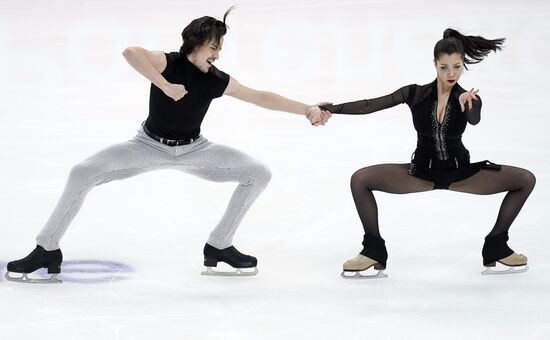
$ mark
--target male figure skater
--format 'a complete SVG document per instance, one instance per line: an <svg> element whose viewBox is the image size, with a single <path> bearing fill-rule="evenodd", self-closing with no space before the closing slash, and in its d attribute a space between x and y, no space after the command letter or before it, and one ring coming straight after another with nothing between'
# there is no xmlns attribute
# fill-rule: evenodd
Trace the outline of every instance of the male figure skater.
<svg viewBox="0 0 550 340"><path fill-rule="evenodd" d="M213 64L219 57L227 27L225 21L230 9L224 15L223 21L207 16L193 20L182 32L183 44L178 52L167 53L147 50L139 47L127 47L122 54L131 66L151 82L149 115L134 138L129 141L108 147L73 167L60 200L48 221L37 237L37 246L26 258L8 263L6 276L8 280L22 282L60 282L56 275L61 271L62 255L59 242L83 203L87 194L93 187L114 180L123 179L156 169L174 168L211 181L224 182L233 181L238 183L223 217L211 233L204 247L204 263L207 268L206 274L221 274L212 270L221 260L237 270L224 275L256 275L257 258L240 253L232 244L233 237L244 215L269 182L271 175L269 169L258 161L238 150L222 145L211 143L201 135L201 123L213 99L226 95L270 109L304 115L312 106L288 99L272 92L254 90L242 85L229 75L217 69ZM313 125L324 124L330 115L314 106L309 115ZM40 268L46 268L51 276L47 279L33 279L26 276ZM21 273L21 276L11 276L10 273Z"/></svg>

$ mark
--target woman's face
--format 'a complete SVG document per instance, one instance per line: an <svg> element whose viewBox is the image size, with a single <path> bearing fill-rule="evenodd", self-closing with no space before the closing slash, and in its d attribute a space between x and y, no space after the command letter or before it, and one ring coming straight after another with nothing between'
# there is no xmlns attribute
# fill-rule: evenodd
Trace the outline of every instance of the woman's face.
<svg viewBox="0 0 550 340"><path fill-rule="evenodd" d="M457 83L462 74L464 70L464 66L463 59L462 55L458 53L446 54L444 53L439 56L439 58L433 61L436 68L437 73L437 77L440 83L452 86Z"/></svg>

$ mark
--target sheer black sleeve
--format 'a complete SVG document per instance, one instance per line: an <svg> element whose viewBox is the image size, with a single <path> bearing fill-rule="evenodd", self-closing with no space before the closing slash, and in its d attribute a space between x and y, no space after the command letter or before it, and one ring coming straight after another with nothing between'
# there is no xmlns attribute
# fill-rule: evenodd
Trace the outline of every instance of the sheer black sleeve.
<svg viewBox="0 0 550 340"><path fill-rule="evenodd" d="M481 118L481 112L482 102L481 97L477 96L478 99L472 101L472 109L470 110L467 101L465 104L465 112L467 121L472 125L474 125L478 124ZM460 91L459 95L467 91L460 87Z"/></svg>
<svg viewBox="0 0 550 340"><path fill-rule="evenodd" d="M360 100L359 101L343 103L342 104L321 106L321 108L335 114L352 114L356 115L367 114L393 107L399 104L411 102L411 97L414 96L414 87L417 85L411 85L400 88L391 94L377 98Z"/></svg>

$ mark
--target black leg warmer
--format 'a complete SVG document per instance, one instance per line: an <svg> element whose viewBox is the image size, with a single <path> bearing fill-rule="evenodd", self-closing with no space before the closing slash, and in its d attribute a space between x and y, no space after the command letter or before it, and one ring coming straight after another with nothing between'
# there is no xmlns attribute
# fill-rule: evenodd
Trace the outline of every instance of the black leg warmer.
<svg viewBox="0 0 550 340"><path fill-rule="evenodd" d="M376 261L385 267L386 267L386 264L388 256L387 251L385 245L385 241L381 238L376 237L369 234L365 234L363 242L363 250L359 253L370 258Z"/></svg>
<svg viewBox="0 0 550 340"><path fill-rule="evenodd" d="M483 264L485 265L489 264L513 254L515 252L510 248L508 247L507 242L509 238L508 235L508 231L503 233L493 235L489 235L485 238L485 242L482 251L483 260Z"/></svg>

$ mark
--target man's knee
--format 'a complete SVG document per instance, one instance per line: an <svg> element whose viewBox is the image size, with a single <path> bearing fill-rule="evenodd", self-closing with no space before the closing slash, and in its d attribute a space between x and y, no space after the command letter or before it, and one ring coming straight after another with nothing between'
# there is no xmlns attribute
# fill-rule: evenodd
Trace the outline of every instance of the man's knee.
<svg viewBox="0 0 550 340"><path fill-rule="evenodd" d="M89 164L85 162L81 162L73 166L70 171L69 178L72 180L77 180L79 181L83 179L88 178L91 171Z"/></svg>
<svg viewBox="0 0 550 340"><path fill-rule="evenodd" d="M99 167L95 164L89 161L84 161L73 166L70 172L69 176L69 180L73 182L78 182L86 184L87 183L91 185L96 185L99 180L99 175L100 171Z"/></svg>
<svg viewBox="0 0 550 340"><path fill-rule="evenodd" d="M260 184L265 186L266 185L270 182L272 175L272 174L269 168L265 165L261 163L258 163L253 166L251 170L253 175L254 181Z"/></svg>
<svg viewBox="0 0 550 340"><path fill-rule="evenodd" d="M252 184L260 186L267 186L270 180L272 175L270 169L265 165L259 162L250 163L246 168L245 172L247 175L245 179L245 183L241 183L247 185Z"/></svg>

